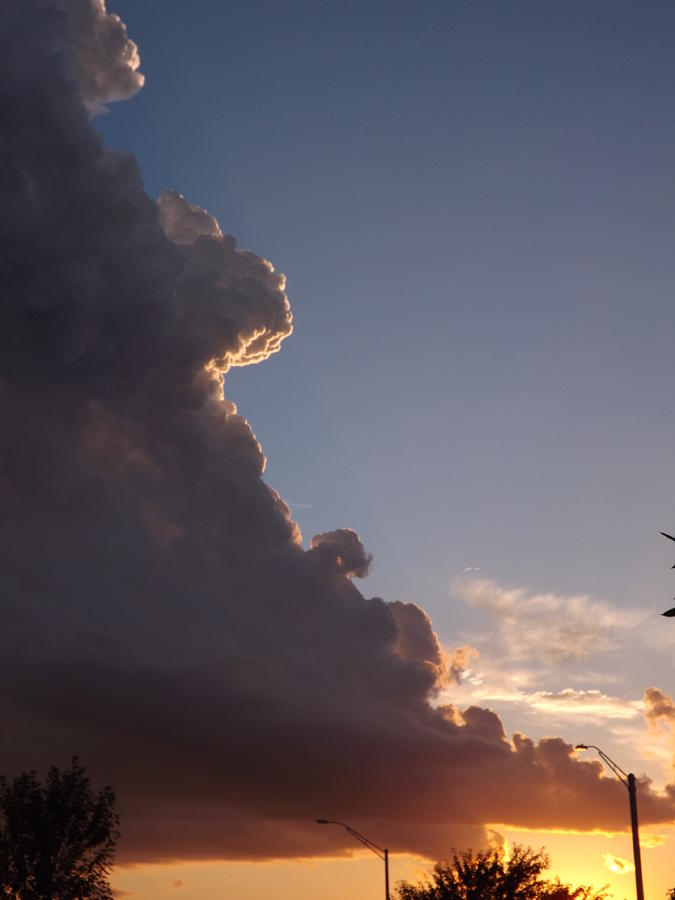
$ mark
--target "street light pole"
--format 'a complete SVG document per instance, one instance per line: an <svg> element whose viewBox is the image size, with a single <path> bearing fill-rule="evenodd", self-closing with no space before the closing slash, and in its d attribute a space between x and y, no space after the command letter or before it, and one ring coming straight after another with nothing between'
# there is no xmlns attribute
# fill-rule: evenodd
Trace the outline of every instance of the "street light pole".
<svg viewBox="0 0 675 900"><path fill-rule="evenodd" d="M638 825L636 794L636 780L633 773L626 773L598 747L594 745L577 744L574 750L594 749L605 763L627 788L629 796L635 875L637 900L644 900L644 895Z"/></svg>
<svg viewBox="0 0 675 900"><path fill-rule="evenodd" d="M390 900L389 891L389 850L386 848L382 848L354 829L350 826L342 822L318 818L315 823L324 825L329 824L337 825L346 829L351 835L375 854L379 858L384 861L385 871L385 900Z"/></svg>
<svg viewBox="0 0 675 900"><path fill-rule="evenodd" d="M629 794L634 859L635 863L636 887L638 900L644 900L642 877L641 854L640 849L638 827L637 807L636 796L636 781L633 773L628 773L626 783Z"/></svg>

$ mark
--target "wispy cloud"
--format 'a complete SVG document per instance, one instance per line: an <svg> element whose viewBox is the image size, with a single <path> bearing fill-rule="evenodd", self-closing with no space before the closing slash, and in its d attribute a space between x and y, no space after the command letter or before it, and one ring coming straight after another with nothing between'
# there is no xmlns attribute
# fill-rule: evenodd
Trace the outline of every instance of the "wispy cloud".
<svg viewBox="0 0 675 900"><path fill-rule="evenodd" d="M641 713L642 703L638 701L633 701L606 695L597 690L576 690L569 688L559 691L536 691L529 694L524 693L520 695L525 704L540 712L561 715L567 715L575 718L582 717L623 719L635 718Z"/></svg>
<svg viewBox="0 0 675 900"><path fill-rule="evenodd" d="M557 719L567 717L571 720L631 720L639 717L643 709L643 702L609 695L597 690L581 690L566 688L557 691L537 690L527 690L505 684L503 676L500 684L493 681L494 673L485 678L473 675L469 669L468 677L463 679L458 688L447 692L447 696L460 703L496 703L517 706L541 716Z"/></svg>
<svg viewBox="0 0 675 900"><path fill-rule="evenodd" d="M664 834L646 832L643 829L640 834L640 846L644 849L651 849L665 845L666 837Z"/></svg>
<svg viewBox="0 0 675 900"><path fill-rule="evenodd" d="M486 630L490 631L495 650L511 661L526 661L549 665L588 659L593 655L615 649L621 636L640 621L643 613L621 609L606 601L582 594L567 596L551 593L535 594L522 587L505 587L492 580L473 577L464 577L453 582L452 589L454 595L467 604L487 613Z"/></svg>

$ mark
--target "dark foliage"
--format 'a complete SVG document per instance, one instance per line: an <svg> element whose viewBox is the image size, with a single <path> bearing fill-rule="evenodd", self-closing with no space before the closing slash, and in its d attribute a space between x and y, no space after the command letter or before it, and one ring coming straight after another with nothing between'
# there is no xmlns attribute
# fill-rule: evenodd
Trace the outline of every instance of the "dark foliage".
<svg viewBox="0 0 675 900"><path fill-rule="evenodd" d="M108 879L118 835L114 792L107 786L94 795L85 767L74 756L70 768L61 772L56 766L50 769L44 784L39 781L35 772L23 773L11 782L0 775L0 894L14 900L111 900L113 894Z"/></svg>
<svg viewBox="0 0 675 900"><path fill-rule="evenodd" d="M461 852L453 851L451 862L439 862L435 866L430 880L415 884L403 881L398 887L398 900L603 900L608 897L604 890L598 893L586 885L574 888L559 881L548 881L541 877L549 865L549 858L543 850L537 851L516 845L512 849L509 860L499 848L475 853L470 850Z"/></svg>

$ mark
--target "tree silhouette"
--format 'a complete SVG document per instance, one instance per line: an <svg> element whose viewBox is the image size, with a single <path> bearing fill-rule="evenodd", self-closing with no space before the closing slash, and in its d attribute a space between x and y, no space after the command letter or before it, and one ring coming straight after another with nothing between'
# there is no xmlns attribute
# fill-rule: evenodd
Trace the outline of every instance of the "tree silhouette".
<svg viewBox="0 0 675 900"><path fill-rule="evenodd" d="M551 863L545 851L514 845L508 860L502 850L494 849L475 853L471 850L461 852L453 851L451 862L440 862L435 865L431 878L417 884L404 881L399 884L397 889L399 900L604 900L608 897L604 890L597 892L586 886L573 888L558 881L548 881L540 877Z"/></svg>
<svg viewBox="0 0 675 900"><path fill-rule="evenodd" d="M109 786L94 794L84 766L73 756L70 768L62 771L55 766L50 769L43 785L34 771L21 774L10 783L5 776L0 776L0 894L12 900L111 900L113 894L108 879L117 840L119 836L114 794Z"/></svg>

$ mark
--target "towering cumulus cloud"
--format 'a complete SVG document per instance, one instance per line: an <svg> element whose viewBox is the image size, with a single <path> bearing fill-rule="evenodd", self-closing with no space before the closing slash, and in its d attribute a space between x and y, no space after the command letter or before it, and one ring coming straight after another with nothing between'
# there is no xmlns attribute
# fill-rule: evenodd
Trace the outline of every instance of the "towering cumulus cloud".
<svg viewBox="0 0 675 900"><path fill-rule="evenodd" d="M484 823L610 828L624 823L624 788L600 777L597 764L575 762L562 740L507 740L500 720L489 710L435 706L436 689L457 674L458 663L444 657L426 614L416 605L364 598L352 581L367 574L370 559L355 531L340 529L315 537L306 551L285 504L262 479L265 459L248 424L222 394L228 368L263 361L292 331L284 280L264 259L238 249L213 218L172 191L155 202L145 194L134 158L104 148L89 119L104 103L131 95L142 86L137 49L101 0L5 0L0 7L0 194L0 604L0 690L3 769L9 773L81 755L97 779L111 781L120 796L124 859L279 856L325 852L341 835L312 825L317 814L356 819L392 846L436 854L483 838ZM673 818L673 800L644 788L640 814L644 822Z"/></svg>

